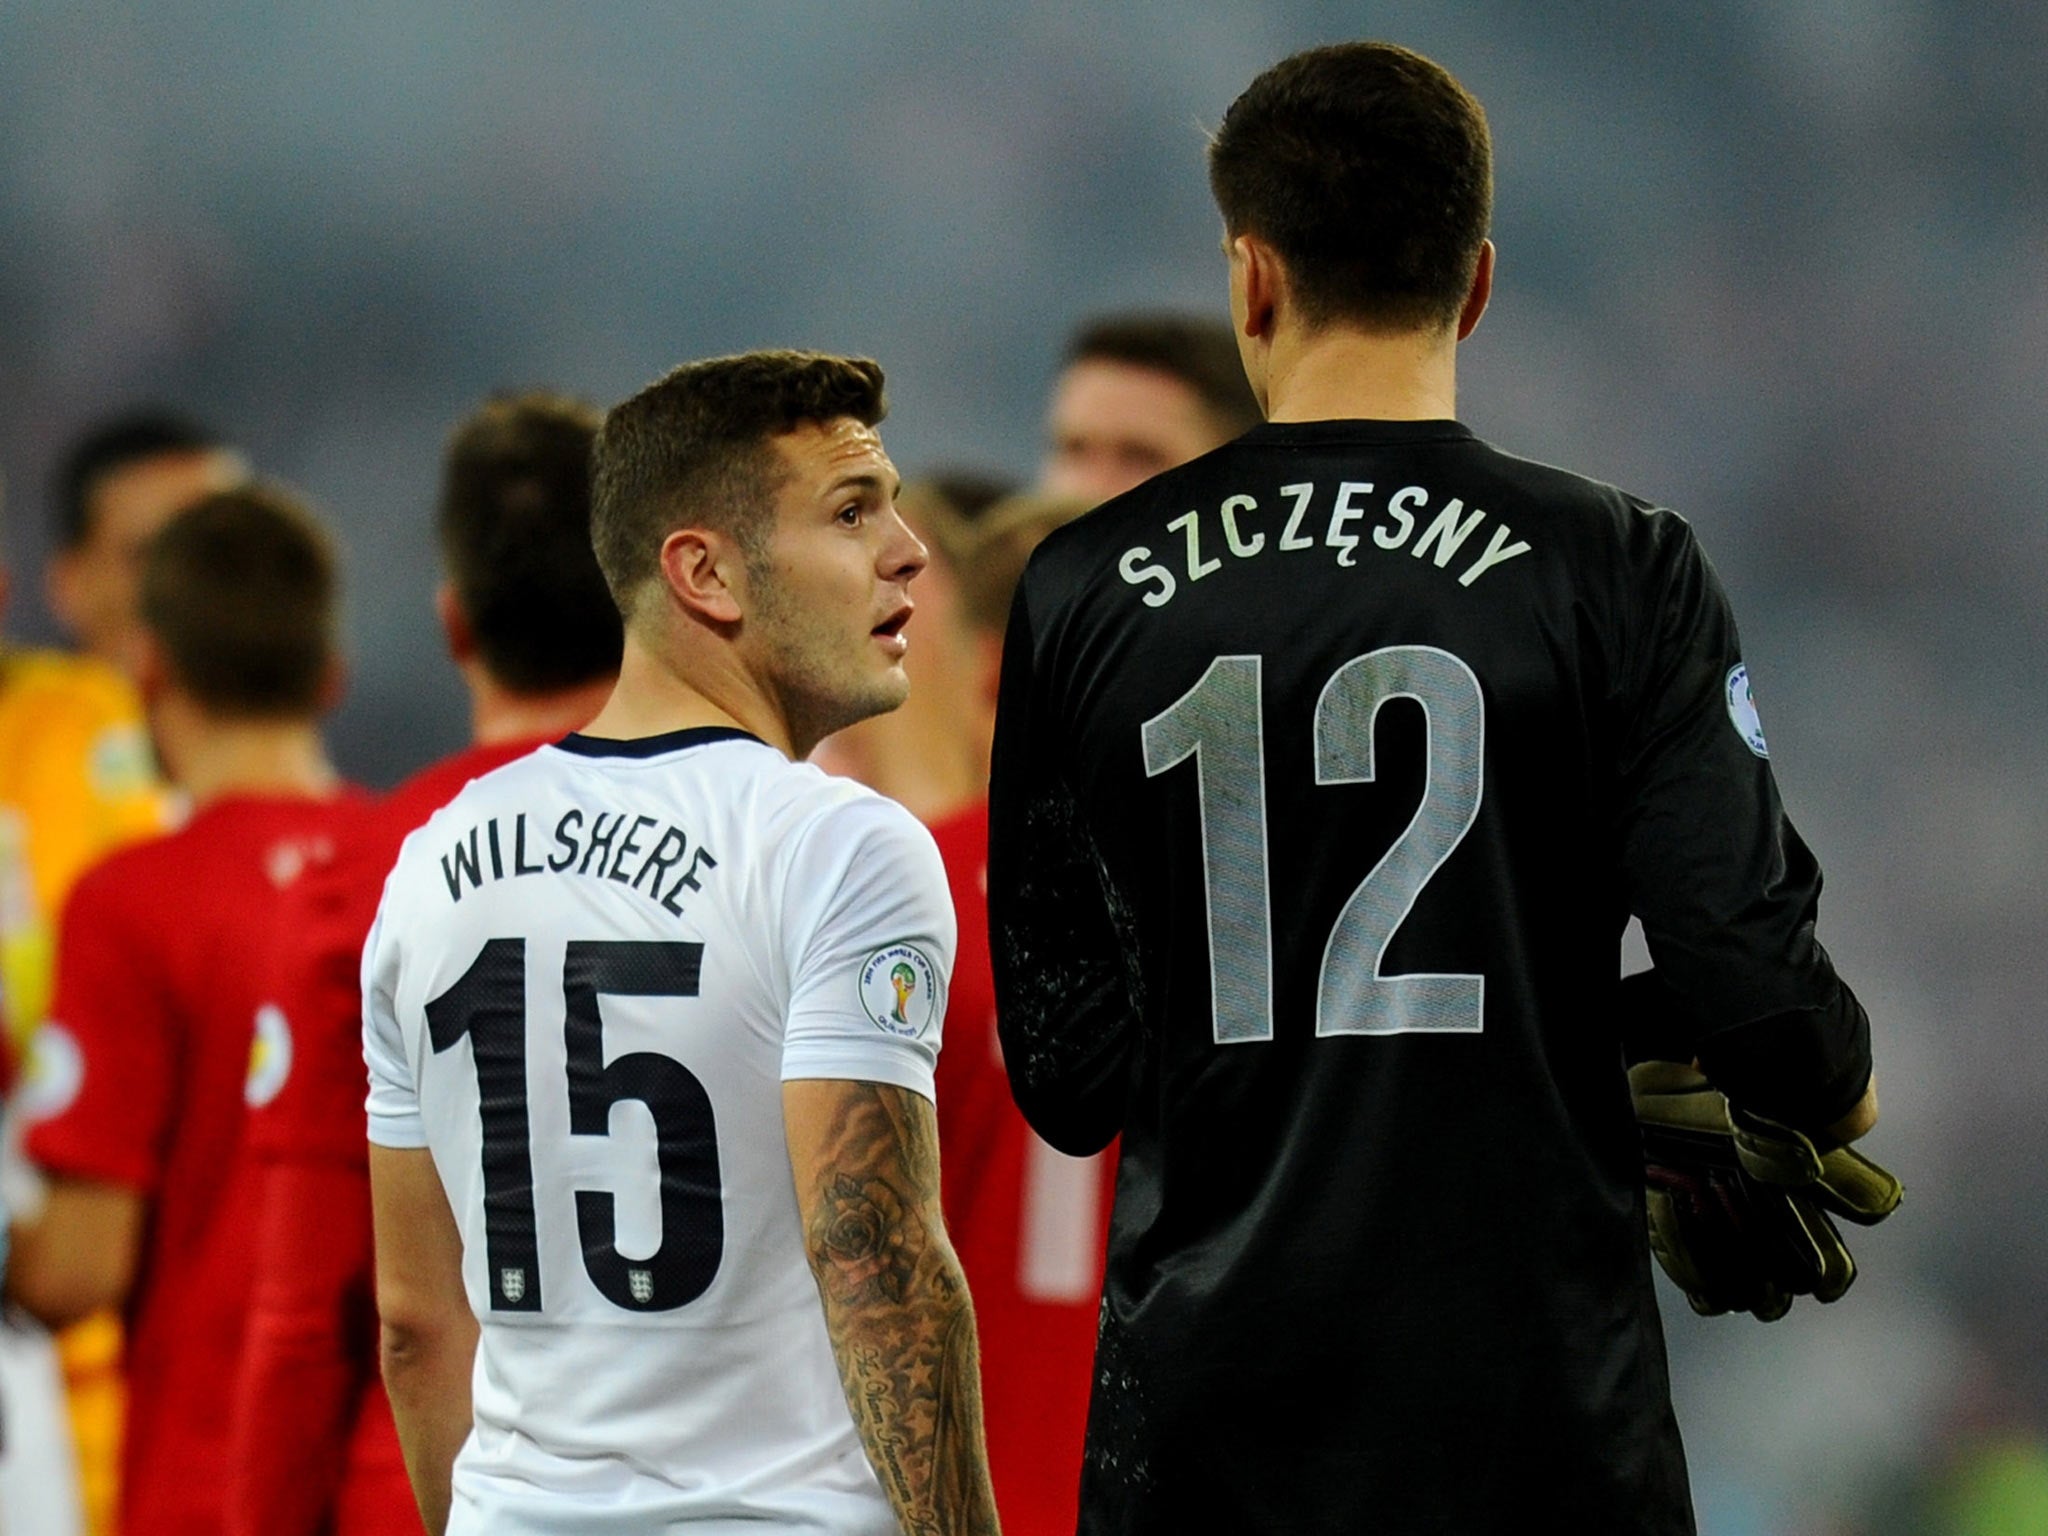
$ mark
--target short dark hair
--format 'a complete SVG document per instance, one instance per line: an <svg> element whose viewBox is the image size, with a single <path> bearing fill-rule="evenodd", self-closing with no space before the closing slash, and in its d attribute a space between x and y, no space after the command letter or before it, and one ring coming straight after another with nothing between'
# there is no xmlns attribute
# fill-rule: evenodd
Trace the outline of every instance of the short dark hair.
<svg viewBox="0 0 2048 1536"><path fill-rule="evenodd" d="M229 447L220 436L190 417L168 410L147 408L128 411L93 424L77 439L60 460L53 489L57 548L74 550L91 536L91 501L100 483L111 475L134 464L161 457L222 451Z"/></svg>
<svg viewBox="0 0 2048 1536"><path fill-rule="evenodd" d="M686 363L612 409L602 423L593 452L592 535L596 558L621 612L629 614L640 590L657 572L660 541L676 526L716 527L734 536L753 559L766 547L768 507L776 485L770 440L805 423L823 423L847 416L872 427L887 415L883 371L873 360L801 351L770 350Z"/></svg>
<svg viewBox="0 0 2048 1536"><path fill-rule="evenodd" d="M516 694L537 695L579 686L617 673L623 644L619 615L591 548L590 454L602 415L585 402L544 391L495 395L456 427L445 450L437 523L440 548L451 584L475 640L479 658L492 679Z"/></svg>
<svg viewBox="0 0 2048 1536"><path fill-rule="evenodd" d="M1064 358L1067 366L1092 359L1167 373L1190 388L1231 438L1261 423L1263 417L1247 380L1232 328L1226 323L1202 316L1167 312L1134 312L1099 316L1086 321L1071 338Z"/></svg>
<svg viewBox="0 0 2048 1536"><path fill-rule="evenodd" d="M273 484L256 484L207 496L169 521L151 541L145 556L140 589L140 613L181 686L206 707L224 715L267 718L311 716L320 709L334 652L339 582L335 546L309 509L293 493Z"/></svg>
<svg viewBox="0 0 2048 1536"><path fill-rule="evenodd" d="M1414 52L1386 43L1356 42L1313 49L1285 59L1258 76L1228 109L1209 149L1210 184L1230 236L1254 234L1272 245L1285 264L1308 324L1345 322L1379 330L1432 329L1455 322L1468 296L1491 216L1491 143L1483 108L1445 69Z"/></svg>

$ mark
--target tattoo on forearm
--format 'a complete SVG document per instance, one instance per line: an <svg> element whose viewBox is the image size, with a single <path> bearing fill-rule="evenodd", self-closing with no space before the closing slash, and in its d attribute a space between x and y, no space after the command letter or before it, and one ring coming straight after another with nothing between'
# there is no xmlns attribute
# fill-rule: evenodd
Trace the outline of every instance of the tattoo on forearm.
<svg viewBox="0 0 2048 1536"><path fill-rule="evenodd" d="M923 1223L914 1209L907 1209L895 1190L883 1181L834 1173L814 1224L814 1257L821 1257L829 1267L830 1282L844 1303L882 1301L902 1303L908 1293L916 1257L924 1245Z"/></svg>
<svg viewBox="0 0 2048 1536"><path fill-rule="evenodd" d="M994 1533L998 1527L985 1462L974 1317L955 1257L939 1223L935 1122L928 1102L904 1089L862 1083L846 1096L831 1125L828 1152L808 1219L807 1245L846 1394L861 1438L906 1531L912 1536Z"/></svg>

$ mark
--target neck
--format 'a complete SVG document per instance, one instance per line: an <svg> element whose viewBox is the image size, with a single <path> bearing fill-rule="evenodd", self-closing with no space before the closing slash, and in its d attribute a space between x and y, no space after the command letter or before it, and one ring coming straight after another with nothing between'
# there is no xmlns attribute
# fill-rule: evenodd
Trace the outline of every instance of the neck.
<svg viewBox="0 0 2048 1536"><path fill-rule="evenodd" d="M812 759L823 768L855 779L899 802L923 823L932 824L976 801L987 792L989 725L986 708L974 691L954 685L951 676L932 676L936 668L918 669L919 657L913 653L909 667L912 685L906 702L894 711L874 716L829 737Z"/></svg>
<svg viewBox="0 0 2048 1536"><path fill-rule="evenodd" d="M584 729L595 738L631 740L702 726L732 726L750 732L791 758L802 757L816 742L795 742L790 727L734 664L704 657L688 681L629 625L626 630L619 679L602 708Z"/></svg>
<svg viewBox="0 0 2048 1536"><path fill-rule="evenodd" d="M600 712L614 689L614 679L604 678L559 690L529 694L512 692L492 678L479 662L470 661L462 666L472 701L472 738L477 746L558 737L580 729Z"/></svg>
<svg viewBox="0 0 2048 1536"><path fill-rule="evenodd" d="M1287 326L1274 334L1267 366L1267 417L1274 422L1296 422L1343 419L1424 420L1456 417L1455 345L1447 331L1372 333L1334 326L1310 332Z"/></svg>
<svg viewBox="0 0 2048 1536"><path fill-rule="evenodd" d="M153 712L152 723L160 753L175 783L187 794L195 808L230 795L322 797L333 793L340 781L325 753L317 725L309 720L256 720L218 717L187 700L164 700Z"/></svg>

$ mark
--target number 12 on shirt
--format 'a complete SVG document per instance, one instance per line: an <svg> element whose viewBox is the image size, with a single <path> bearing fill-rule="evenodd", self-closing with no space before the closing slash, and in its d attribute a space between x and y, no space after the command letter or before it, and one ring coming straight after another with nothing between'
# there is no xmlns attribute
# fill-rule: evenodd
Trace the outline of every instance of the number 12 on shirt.
<svg viewBox="0 0 2048 1536"><path fill-rule="evenodd" d="M569 941L562 976L571 1135L607 1136L611 1109L620 1100L639 1099L653 1115L657 1135L662 1235L658 1250L644 1259L628 1259L617 1248L615 1197L608 1191L574 1191L579 1244L590 1279L611 1303L634 1312L670 1311L701 1296L717 1273L723 1249L722 1199L713 1109L701 1081L673 1058L654 1052L633 1052L605 1062L599 996L693 998L698 995L703 945L689 941ZM437 1056L470 1038L480 1101L487 1285L493 1311L539 1312L543 1299L527 1100L524 938L488 939L464 975L424 1007L432 1049Z"/></svg>
<svg viewBox="0 0 2048 1536"><path fill-rule="evenodd" d="M1427 718L1427 772L1421 801L1409 824L1348 898L1326 941L1317 983L1317 1036L1481 1031L1485 978L1470 974L1384 974L1385 950L1427 883L1471 830L1484 790L1484 700L1477 678L1462 659L1432 646L1394 646L1358 656L1340 666L1323 685L1313 716L1316 784L1370 783L1375 779L1374 726L1381 705L1402 696L1419 702ZM1220 1045L1273 1039L1272 912L1268 856L1261 656L1217 656L1194 686L1141 728L1146 774L1154 778L1195 757L1200 805L1214 1039Z"/></svg>

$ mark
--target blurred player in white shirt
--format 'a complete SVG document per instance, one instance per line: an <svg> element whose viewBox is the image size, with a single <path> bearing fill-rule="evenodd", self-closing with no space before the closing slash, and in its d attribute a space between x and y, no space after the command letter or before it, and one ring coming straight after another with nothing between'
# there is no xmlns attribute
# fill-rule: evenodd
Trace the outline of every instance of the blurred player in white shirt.
<svg viewBox="0 0 2048 1536"><path fill-rule="evenodd" d="M996 1530L983 1446L973 1313L941 1216L931 1086L956 929L931 837L898 805L798 761L828 732L901 703L909 585L926 553L895 512L896 475L873 428L884 412L881 370L866 360L762 352L682 367L610 413L594 451L593 543L627 625L619 688L589 729L477 780L406 843L365 954L365 1029L385 1375L421 1509L431 1532L979 1532Z"/></svg>

